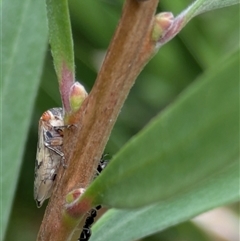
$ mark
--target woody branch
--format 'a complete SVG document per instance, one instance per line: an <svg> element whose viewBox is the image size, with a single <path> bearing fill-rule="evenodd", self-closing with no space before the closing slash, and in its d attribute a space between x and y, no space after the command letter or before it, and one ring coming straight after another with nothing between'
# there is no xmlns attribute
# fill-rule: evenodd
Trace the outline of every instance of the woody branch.
<svg viewBox="0 0 240 241"><path fill-rule="evenodd" d="M69 240L76 224L71 225L71 220L66 224L62 217L62 212L65 202L65 198L68 193L74 189L81 187L87 187L91 181L96 169L97 164L99 160L120 110L136 78L147 61L152 54L155 46L151 39L151 31L153 22L153 18L158 1L154 0L143 2L139 2L135 0L127 0L124 7L122 16L95 84L89 96L84 102L79 112L72 116L68 121L76 124L76 129L72 128L65 131L64 135L64 151L68 167L65 171L62 167L57 176L56 185L51 199L46 210L44 217L38 236L38 240L55 240ZM90 207L87 203L82 209L86 211Z"/></svg>

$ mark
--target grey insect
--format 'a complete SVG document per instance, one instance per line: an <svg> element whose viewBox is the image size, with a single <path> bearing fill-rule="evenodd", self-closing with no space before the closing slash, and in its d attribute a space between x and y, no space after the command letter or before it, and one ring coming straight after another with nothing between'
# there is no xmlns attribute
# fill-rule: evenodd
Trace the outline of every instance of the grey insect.
<svg viewBox="0 0 240 241"><path fill-rule="evenodd" d="M63 138L63 129L64 125L63 118L63 108L53 108L44 112L39 121L37 150L35 168L34 193L34 198L39 209L42 206L43 202L50 197L52 192L53 186L59 167L61 163L64 165L64 155L62 150Z"/></svg>

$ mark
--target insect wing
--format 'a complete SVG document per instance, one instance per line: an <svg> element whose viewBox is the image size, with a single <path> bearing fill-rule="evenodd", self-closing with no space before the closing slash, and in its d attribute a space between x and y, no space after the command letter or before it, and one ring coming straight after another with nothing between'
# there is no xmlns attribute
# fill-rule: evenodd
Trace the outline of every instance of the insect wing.
<svg viewBox="0 0 240 241"><path fill-rule="evenodd" d="M36 199L37 207L41 207L44 201L50 197L52 192L53 186L59 166L64 156L62 152L62 136L56 128L63 126L63 116L61 108L54 108L45 112L41 117L39 123L39 127L38 132L39 138L37 147L37 151L35 167L34 195L35 201Z"/></svg>

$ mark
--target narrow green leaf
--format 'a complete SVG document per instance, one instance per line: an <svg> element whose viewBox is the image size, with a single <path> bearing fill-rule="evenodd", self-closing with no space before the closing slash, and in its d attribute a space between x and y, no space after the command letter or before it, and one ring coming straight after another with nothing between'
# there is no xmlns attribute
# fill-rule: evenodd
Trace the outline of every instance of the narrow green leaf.
<svg viewBox="0 0 240 241"><path fill-rule="evenodd" d="M63 68L64 63L74 76L75 71L72 36L70 21L68 6L68 0L46 0L47 6L48 25L49 29L49 37L55 68L58 78L59 82L61 82L63 73L62 74Z"/></svg>
<svg viewBox="0 0 240 241"><path fill-rule="evenodd" d="M74 60L73 45L72 34L69 15L68 2L67 0L46 0L47 6L48 25L49 31L49 37L53 58L55 69L58 79L62 102L63 106L65 110L65 113L70 113L71 109L69 101L69 91L75 80L75 67Z"/></svg>
<svg viewBox="0 0 240 241"><path fill-rule="evenodd" d="M180 32L191 19L196 16L202 13L216 9L225 7L238 4L240 2L237 0L226 0L220 1L222 0L196 0L195 2L179 14L172 22L171 26L165 30L164 34L159 35L158 43L156 46L157 50L158 49L163 45L169 41Z"/></svg>
<svg viewBox="0 0 240 241"><path fill-rule="evenodd" d="M236 164L239 151L238 120L238 105L239 51L214 68L188 88L174 103L157 117L142 131L128 142L124 148L113 159L109 165L84 194L85 197L94 198L97 203L118 208L135 208L172 198L196 188L199 184Z"/></svg>
<svg viewBox="0 0 240 241"><path fill-rule="evenodd" d="M199 214L215 207L239 200L239 174L238 170L240 164L236 161L232 166L222 172L210 177L205 180L193 190L187 192L168 200L165 200L160 203L136 210L119 210L113 209L104 214L100 219L93 227L93 234L90 240L95 241L113 240L116 241L128 241L137 240L148 235L158 232L190 219Z"/></svg>
<svg viewBox="0 0 240 241"><path fill-rule="evenodd" d="M184 12L185 17L184 18L184 22L188 22L189 21L194 17L202 13L207 12L212 10L221 8L237 4L239 4L239 0L201 0L197 0L185 11Z"/></svg>
<svg viewBox="0 0 240 241"><path fill-rule="evenodd" d="M0 168L1 184L1 221L0 225L2 231L1 235L4 236L6 229L14 196L16 186L20 170L21 163L30 122L35 98L37 93L47 45L47 37L46 16L45 5L43 1L35 1L24 0L15 2L13 7L12 1L3 1L2 6L2 49L2 79L1 83L2 105L0 105L1 111L1 150L2 156ZM33 162L36 160L28 160Z"/></svg>

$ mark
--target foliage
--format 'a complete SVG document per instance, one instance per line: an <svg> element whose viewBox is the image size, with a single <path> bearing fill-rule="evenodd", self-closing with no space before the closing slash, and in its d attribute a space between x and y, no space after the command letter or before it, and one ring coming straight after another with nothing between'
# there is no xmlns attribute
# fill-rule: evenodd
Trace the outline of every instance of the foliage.
<svg viewBox="0 0 240 241"><path fill-rule="evenodd" d="M94 228L96 232L91 240L111 240L110 236L103 236L99 232L110 235L108 224L121 225L120 234L127 229L121 221L130 218L132 224L138 228L142 219L147 225L143 236L166 228L188 219L204 211L217 206L237 201L239 197L231 195L236 189L233 185L238 177L237 166L237 150L236 103L237 80L239 79L238 62L238 11L236 7L229 7L197 17L170 43L162 48L140 75L128 98L111 135L106 151L112 155L121 150L113 162L99 180L104 179L108 182L108 171L112 175L109 181L110 186L115 174L120 180L122 171L132 157L149 158L149 166L138 166L136 162L131 163L139 181L141 196L146 192L144 177L151 180L148 170L154 160L159 160L151 150L160 139L162 148L169 150L169 167L165 154L162 160L165 164L161 178L163 182L160 193L163 197L163 203L144 208L140 211L128 211L110 210ZM42 68L46 46L46 17L44 2L34 3L27 1L20 1L14 9L5 1L3 2L4 14L9 16L4 22L3 55L8 56L3 63L3 104L1 113L4 113L2 132L3 163L1 169L3 198L2 202L3 212L1 226L5 230L13 199L16 185L20 171L21 161L24 160L6 238L6 240L13 240L16 236L26 240L34 240L40 225L44 208L37 211L32 196L33 175L37 136L37 121L42 112L50 107L61 106L56 77L53 68L49 51ZM70 0L70 15L72 20L77 76L89 91L96 77L102 54L106 49L115 28L121 12L121 1L76 1ZM123 145L165 107L167 107L158 118L151 122L152 127L158 123L164 135L153 136L150 144L144 131L130 141L129 146L122 149ZM123 175L125 182L111 194L123 207L126 200L132 207L131 186L124 190L128 182L128 177ZM161 1L161 10L179 13L188 3L169 1ZM184 200L193 200L184 217L178 213L184 214ZM191 143L187 160L183 158L187 153L181 152L179 145L187 147ZM194 166L195 157L210 164ZM156 227L157 218L167 217L161 227ZM42 70L41 83L34 108L33 107ZM134 143L142 142L141 150L134 149ZM146 199L151 197L148 192L147 198L134 197L140 201L147 203ZM137 238L133 228L128 230L127 234ZM199 199L206 196L202 205L193 202ZM158 210L160 214L153 218L150 213ZM176 175L180 167L185 177ZM182 179L178 182L170 183L173 177ZM123 166L116 166L117 160L123 160ZM209 152L215 157L214 161L210 162ZM212 199L207 198L209 193L216 194ZM161 126L168 125L169 133ZM192 83L198 75L202 75L196 82ZM180 160L186 160L179 166L178 155ZM173 195L180 185L181 191ZM193 180L193 185L183 186ZM136 216L143 213L136 223ZM228 186L232 186L232 192L228 191ZM203 183L209 183L202 190ZM170 148L173 142L176 149ZM198 174L190 172L197 169ZM192 129L194 138L189 134ZM179 214L178 218L171 213ZM168 123L169 117L173 123ZM205 146L204 152L200 147ZM149 209L149 214L144 210ZM220 188L222 192L216 192Z"/></svg>

